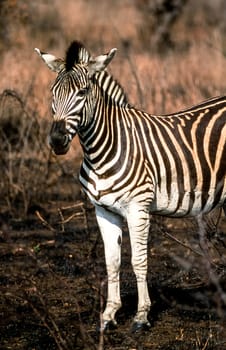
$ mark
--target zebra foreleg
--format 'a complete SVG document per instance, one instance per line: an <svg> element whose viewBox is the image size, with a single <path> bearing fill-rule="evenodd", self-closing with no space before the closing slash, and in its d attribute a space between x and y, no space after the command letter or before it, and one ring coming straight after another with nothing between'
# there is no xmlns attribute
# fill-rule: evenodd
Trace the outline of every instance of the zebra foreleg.
<svg viewBox="0 0 226 350"><path fill-rule="evenodd" d="M132 329L133 332L149 328L150 324L147 317L150 309L151 303L148 290L147 281L147 245L149 230L150 222L150 218L149 214L148 209L144 208L139 205L132 205L129 210L127 219L130 236L132 253L132 264L134 272L136 276L138 293L138 304L137 313L134 319L134 323Z"/></svg>
<svg viewBox="0 0 226 350"><path fill-rule="evenodd" d="M108 288L107 301L105 309L103 313L103 320L101 325L101 329L104 330L111 328L112 325L116 326L115 314L121 306L120 289L120 278L119 276L121 260L122 227L122 218L116 214L109 211L101 207L96 206L96 215L98 223L101 233L104 244L105 256L108 279Z"/></svg>

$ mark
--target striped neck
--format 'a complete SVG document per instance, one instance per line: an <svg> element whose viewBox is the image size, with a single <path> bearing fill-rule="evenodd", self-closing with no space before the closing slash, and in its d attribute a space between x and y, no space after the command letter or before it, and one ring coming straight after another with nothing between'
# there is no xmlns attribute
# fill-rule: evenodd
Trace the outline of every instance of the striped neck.
<svg viewBox="0 0 226 350"><path fill-rule="evenodd" d="M93 94L94 94L93 98L96 102L94 106L92 118L91 117L89 125L79 130L79 136L84 154L84 161L92 167L92 169L98 169L115 157L119 150L119 138L124 131L122 109L105 91L95 84L94 83Z"/></svg>

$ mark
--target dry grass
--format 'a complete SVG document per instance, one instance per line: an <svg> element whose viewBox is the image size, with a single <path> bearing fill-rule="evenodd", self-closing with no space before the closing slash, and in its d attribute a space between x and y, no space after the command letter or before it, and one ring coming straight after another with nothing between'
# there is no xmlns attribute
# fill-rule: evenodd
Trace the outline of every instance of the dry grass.
<svg viewBox="0 0 226 350"><path fill-rule="evenodd" d="M97 8L96 1L67 0L62 11L61 2L57 1L41 1L37 4L27 4L22 6L22 1L6 0L2 3L14 3L14 12L7 14L10 25L7 35L10 45L10 50L1 47L1 70L5 74L1 74L0 91L7 89L13 89L25 96L29 95L31 84L33 88L32 105L40 111L40 117L46 116L49 112L47 107L50 96L48 88L55 75L44 68L33 51L36 46L60 56L64 55L65 50L69 42L75 38L83 41L92 52L97 54L114 47L118 47L118 54L111 66L114 75L120 79L131 100L136 104L140 104L130 64L126 58L128 54L137 74L144 96L144 107L155 113L171 112L207 97L224 92L225 86L223 77L225 77L224 32L218 22L211 26L204 22L208 13L199 11L192 18L191 9L199 7L194 0L185 9L181 16L171 30L172 37L175 41L175 49L169 50L166 54L161 56L149 46L144 46L145 41L139 32L142 27L146 28L146 18L140 8L135 6L131 1L100 1ZM183 48L183 42L187 42L187 46ZM152 33L148 33L151 41ZM24 17L20 17L22 11Z"/></svg>

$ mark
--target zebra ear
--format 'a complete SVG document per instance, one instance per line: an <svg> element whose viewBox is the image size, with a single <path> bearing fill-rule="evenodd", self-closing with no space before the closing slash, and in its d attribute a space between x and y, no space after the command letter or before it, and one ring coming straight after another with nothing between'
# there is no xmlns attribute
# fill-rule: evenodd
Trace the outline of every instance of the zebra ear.
<svg viewBox="0 0 226 350"><path fill-rule="evenodd" d="M46 64L50 69L57 73L62 69L64 65L64 61L61 59L57 58L53 55L46 53L42 52L37 48L34 49Z"/></svg>
<svg viewBox="0 0 226 350"><path fill-rule="evenodd" d="M117 50L116 48L113 48L110 52L104 55L97 56L96 58L91 58L88 64L88 67L89 75L92 76L97 72L103 71L111 61L115 55L115 54Z"/></svg>

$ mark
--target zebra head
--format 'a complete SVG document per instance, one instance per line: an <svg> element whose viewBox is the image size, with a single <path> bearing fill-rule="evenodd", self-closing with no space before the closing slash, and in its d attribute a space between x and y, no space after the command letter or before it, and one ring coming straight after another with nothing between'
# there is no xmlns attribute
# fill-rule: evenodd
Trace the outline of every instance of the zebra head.
<svg viewBox="0 0 226 350"><path fill-rule="evenodd" d="M93 86L93 76L97 73L103 71L113 58L116 52L114 47L109 53L92 58L83 45L74 41L68 48L65 61L50 54L42 52L36 48L35 50L41 57L48 67L52 70L57 73L57 77L52 87L52 91L53 97L52 101L53 121L49 136L49 143L56 154L65 154L68 150L73 138L79 130L87 126L91 120L96 102Z"/></svg>

